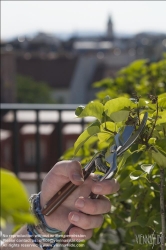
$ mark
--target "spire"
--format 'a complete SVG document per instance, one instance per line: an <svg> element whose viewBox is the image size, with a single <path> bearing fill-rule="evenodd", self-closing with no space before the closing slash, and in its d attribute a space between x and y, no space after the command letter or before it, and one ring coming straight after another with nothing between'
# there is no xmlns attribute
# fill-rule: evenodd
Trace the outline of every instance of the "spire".
<svg viewBox="0 0 166 250"><path fill-rule="evenodd" d="M108 20L108 25L110 25L111 24L112 26L112 20L110 14Z"/></svg>
<svg viewBox="0 0 166 250"><path fill-rule="evenodd" d="M109 14L107 25L107 36L109 39L113 39L113 25L112 20L110 15Z"/></svg>

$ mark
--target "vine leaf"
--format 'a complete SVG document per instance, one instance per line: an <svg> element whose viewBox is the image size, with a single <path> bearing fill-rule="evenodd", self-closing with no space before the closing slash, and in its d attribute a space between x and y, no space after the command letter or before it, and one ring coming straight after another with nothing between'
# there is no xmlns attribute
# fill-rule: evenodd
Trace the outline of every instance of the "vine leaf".
<svg viewBox="0 0 166 250"><path fill-rule="evenodd" d="M166 97L166 93L161 93L163 94L158 95L158 99Z"/></svg>
<svg viewBox="0 0 166 250"><path fill-rule="evenodd" d="M147 215L145 214L146 215L141 215L137 217L135 221L133 221L126 225L126 227L131 227L140 225L141 227L145 227L148 222L148 218L149 219Z"/></svg>
<svg viewBox="0 0 166 250"><path fill-rule="evenodd" d="M141 168L145 173L150 174L154 167L154 165L150 164L145 164L141 165Z"/></svg>
<svg viewBox="0 0 166 250"><path fill-rule="evenodd" d="M127 98L123 97L118 97L120 98L116 98L111 100L106 103L104 107L104 111L106 112L107 116L111 117L110 116L111 114L118 111L125 109L129 109L133 107L135 107L135 105L132 101Z"/></svg>
<svg viewBox="0 0 166 250"><path fill-rule="evenodd" d="M148 218L147 214L142 214L136 218L137 220L137 221L141 227L145 227L148 222L149 216Z"/></svg>
<svg viewBox="0 0 166 250"><path fill-rule="evenodd" d="M148 106L149 105L149 101L145 100L147 99L140 98L139 100L138 107L140 108L144 107L143 108ZM154 107L154 109L155 109L155 108Z"/></svg>
<svg viewBox="0 0 166 250"><path fill-rule="evenodd" d="M161 97L158 101L158 103L159 107L164 108L166 108L166 97L162 98Z"/></svg>
<svg viewBox="0 0 166 250"><path fill-rule="evenodd" d="M145 178L146 178L146 176L147 174L141 170L137 170L133 171L130 175L130 179L132 180L136 180L142 177Z"/></svg>
<svg viewBox="0 0 166 250"><path fill-rule="evenodd" d="M125 110L121 110L116 112L115 112L110 115L110 118L115 122L119 122L127 120L127 119L129 115L129 111Z"/></svg>
<svg viewBox="0 0 166 250"><path fill-rule="evenodd" d="M124 152L120 158L118 162L118 171L120 171L120 170L125 164L129 156L131 156L131 152L128 150Z"/></svg>
<svg viewBox="0 0 166 250"><path fill-rule="evenodd" d="M159 116L157 120L156 125L166 123L166 110L162 112L159 112L158 115Z"/></svg>
<svg viewBox="0 0 166 250"><path fill-rule="evenodd" d="M102 133L98 133L98 136L97 134L99 141L99 142L103 142L108 140L108 138L109 140L111 136L110 133L106 132L100 132Z"/></svg>
<svg viewBox="0 0 166 250"><path fill-rule="evenodd" d="M92 101L85 106L86 107L82 106L79 106L76 110L75 112L76 116L81 118L84 117L91 116L95 117L100 120L102 119L102 113L103 115L104 108L103 104L97 101Z"/></svg>
<svg viewBox="0 0 166 250"><path fill-rule="evenodd" d="M77 154L79 150L88 139L94 135L95 135L100 132L100 126L99 122L95 121L97 122L95 122L90 126L79 136L74 145L74 155L76 155Z"/></svg>
<svg viewBox="0 0 166 250"><path fill-rule="evenodd" d="M101 132L106 132L104 131L113 132L113 134L116 130L115 123L108 121L106 122L101 124Z"/></svg>
<svg viewBox="0 0 166 250"><path fill-rule="evenodd" d="M139 225L138 221L133 221L129 223L126 225L127 229L129 227L138 226Z"/></svg>
<svg viewBox="0 0 166 250"><path fill-rule="evenodd" d="M153 147L152 150L152 157L156 163L157 163L159 167L166 168L166 152L165 152L161 149L159 148L161 147L155 146L157 147Z"/></svg>

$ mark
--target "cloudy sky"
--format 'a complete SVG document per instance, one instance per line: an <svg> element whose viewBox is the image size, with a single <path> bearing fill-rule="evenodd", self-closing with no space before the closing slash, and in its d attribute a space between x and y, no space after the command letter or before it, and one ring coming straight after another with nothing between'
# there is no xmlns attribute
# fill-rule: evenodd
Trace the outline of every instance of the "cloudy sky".
<svg viewBox="0 0 166 250"><path fill-rule="evenodd" d="M39 31L59 33L70 33L80 31L93 31L106 32L106 24L110 14L112 18L115 32L128 34L146 31L162 32L166 34L166 16L165 12L166 8L166 1L1 1L1 39L7 39L16 36Z"/></svg>

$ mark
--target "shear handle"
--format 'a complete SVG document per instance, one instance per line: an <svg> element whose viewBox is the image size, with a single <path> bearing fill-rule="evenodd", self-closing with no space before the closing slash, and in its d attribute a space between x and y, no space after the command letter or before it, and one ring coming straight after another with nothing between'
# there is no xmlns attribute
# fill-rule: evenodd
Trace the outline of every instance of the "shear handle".
<svg viewBox="0 0 166 250"><path fill-rule="evenodd" d="M43 207L41 211L42 214L47 216L48 215L49 215L60 206L65 199L79 186L73 184L72 182L69 182L64 186L48 201ZM83 171L84 181L96 168L95 161L98 156L104 154L101 152L97 152L88 164L84 167Z"/></svg>
<svg viewBox="0 0 166 250"><path fill-rule="evenodd" d="M44 205L41 211L42 214L47 216L49 215L60 206L65 199L79 186L73 184L72 182L69 182L63 186L48 202ZM95 166L95 162L94 161L90 168L86 170L84 168L83 171L84 180L88 179L87 178L93 170Z"/></svg>

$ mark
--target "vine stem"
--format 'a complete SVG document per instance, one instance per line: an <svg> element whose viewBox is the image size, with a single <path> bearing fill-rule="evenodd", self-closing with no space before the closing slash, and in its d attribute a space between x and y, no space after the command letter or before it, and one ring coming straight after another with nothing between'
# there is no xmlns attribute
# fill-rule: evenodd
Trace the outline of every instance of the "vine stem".
<svg viewBox="0 0 166 250"><path fill-rule="evenodd" d="M150 134L147 140L148 141L152 136L153 132L155 128L158 117L158 113L159 109L158 105L158 101L157 99L156 108L156 115L154 123Z"/></svg>
<svg viewBox="0 0 166 250"><path fill-rule="evenodd" d="M165 248L165 240L166 232L165 234L166 229L165 220L165 214L164 199L164 168L160 168L160 181L161 179L160 186L160 202L161 218L162 233L161 242L161 250L164 250Z"/></svg>

